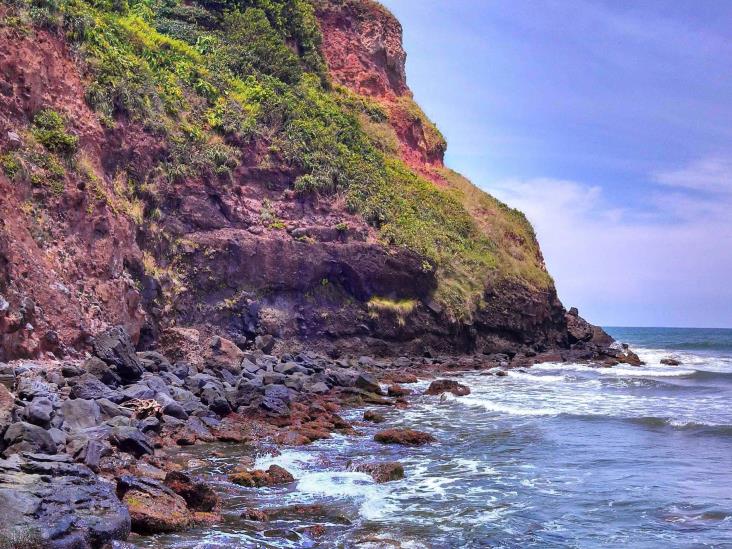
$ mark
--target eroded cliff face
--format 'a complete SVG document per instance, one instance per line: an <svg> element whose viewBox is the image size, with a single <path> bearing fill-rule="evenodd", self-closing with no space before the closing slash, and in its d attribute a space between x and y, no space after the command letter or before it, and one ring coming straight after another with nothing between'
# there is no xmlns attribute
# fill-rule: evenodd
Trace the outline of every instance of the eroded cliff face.
<svg viewBox="0 0 732 549"><path fill-rule="evenodd" d="M154 347L161 333L172 326L196 328L205 335L220 333L246 348L258 334L273 334L283 347L313 346L334 353L494 352L528 347L539 350L568 344L565 317L532 231L526 220L443 167L444 139L411 98L406 82L400 26L391 14L375 2L316 1L323 42L321 50L333 82L384 107L392 133L383 139L409 167L441 189L451 189L485 238L496 244L490 268L470 282L478 286L471 312L460 317L449 309L449 296L466 290L449 288L463 283L419 252L384 240L382 229L351 207L343 195L301 194L292 190L303 170L275 153L266 137L244 140L226 138L226 146L238 150L238 160L227 167L227 175L205 172L160 178L160 163L170 160L172 144L159 136L149 122L117 113L112 124L88 106L89 70L59 31L34 26L30 32L5 23L0 29L0 147L4 168L0 174L0 361L51 352L61 356L86 350L90 335L112 325L123 324L140 347ZM73 154L63 155L38 142L38 113L50 109L63 115L65 132L78 140Z"/></svg>

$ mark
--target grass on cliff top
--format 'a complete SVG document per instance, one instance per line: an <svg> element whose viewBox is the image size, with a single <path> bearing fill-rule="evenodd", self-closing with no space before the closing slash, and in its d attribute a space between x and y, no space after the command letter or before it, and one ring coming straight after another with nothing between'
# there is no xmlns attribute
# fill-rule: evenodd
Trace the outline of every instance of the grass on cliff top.
<svg viewBox="0 0 732 549"><path fill-rule="evenodd" d="M467 319L481 302L486 280L504 277L519 278L536 285L547 285L548 277L541 267L530 226L523 217L476 189L452 171L444 174L451 188L443 190L414 173L397 156L398 145L383 107L330 83L320 51L321 37L312 2L305 0L204 0L184 3L178 0L13 0L14 8L32 19L35 24L65 35L78 54L89 80L85 98L104 124L112 126L127 118L136 121L168 146L158 168L138 175L135 166L127 167L139 180L134 188L147 189L148 210L159 212L158 189L190 177L228 178L237 170L241 148L264 144L268 152L262 163L290 165L296 175L292 187L302 195L343 193L349 207L379 229L383 242L416 250L425 257L423 269L435 272L439 282L436 297L454 319ZM431 149L444 149L444 138L413 102L398 106L410 116L420 118ZM124 191L128 200L137 205L138 194ZM144 221L138 204L133 214L137 222ZM344 2L330 1L334 9Z"/></svg>

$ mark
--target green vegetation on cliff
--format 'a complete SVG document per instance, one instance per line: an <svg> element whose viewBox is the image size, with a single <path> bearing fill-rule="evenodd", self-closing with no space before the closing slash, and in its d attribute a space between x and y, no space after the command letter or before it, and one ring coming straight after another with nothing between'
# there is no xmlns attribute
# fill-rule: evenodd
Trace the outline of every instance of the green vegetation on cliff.
<svg viewBox="0 0 732 549"><path fill-rule="evenodd" d="M86 100L108 127L133 121L168 145L158 170L170 184L189 177L232 178L244 149L264 150L262 164L285 164L296 174L291 185L299 195L342 193L348 206L380 231L383 242L416 250L425 257L423 269L435 271L440 283L436 298L454 318L467 318L481 301L487 280L514 277L540 289L551 283L542 267L533 232L523 216L496 201L453 172L442 173L448 184L440 187L414 172L398 157L398 143L383 108L330 82L321 52L321 36L313 5L309 0L201 0L193 3L176 0L11 0L12 9L3 22L19 28L44 27L65 36L80 59L87 81ZM34 125L37 139L53 152L69 155L77 144L64 137L62 120L41 112ZM444 138L413 102L401 107L424 122L431 149L444 150ZM153 198L155 181L136 182ZM125 187L126 199L136 204L137 195ZM10 159L2 159L6 173L15 170ZM139 223L145 221L138 205L133 219Z"/></svg>

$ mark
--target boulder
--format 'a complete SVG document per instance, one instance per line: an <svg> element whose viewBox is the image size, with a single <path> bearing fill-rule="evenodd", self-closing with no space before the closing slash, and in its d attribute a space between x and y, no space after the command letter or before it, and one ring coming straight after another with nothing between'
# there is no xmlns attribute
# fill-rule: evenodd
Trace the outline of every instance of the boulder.
<svg viewBox="0 0 732 549"><path fill-rule="evenodd" d="M114 368L118 376L125 382L135 381L141 377L143 372L142 364L136 354L131 340L125 328L120 326L109 329L93 338L92 344L95 355L106 363Z"/></svg>
<svg viewBox="0 0 732 549"><path fill-rule="evenodd" d="M129 453L139 458L146 454L154 455L154 450L148 439L142 432L135 428L130 426L123 426L119 427L114 427L111 432L110 441L122 451Z"/></svg>
<svg viewBox="0 0 732 549"><path fill-rule="evenodd" d="M373 410L365 410L363 417L365 421L369 421L375 423L381 423L385 421L385 417L380 413Z"/></svg>
<svg viewBox="0 0 732 549"><path fill-rule="evenodd" d="M278 485L294 482L294 477L287 471L283 468L277 465L271 465L266 471L260 470L243 471L229 475L229 480L233 483L241 486L250 487L258 487Z"/></svg>
<svg viewBox="0 0 732 549"><path fill-rule="evenodd" d="M427 433L415 430L404 428L392 428L377 433L373 436L375 441L384 444L395 444L411 446L418 446L437 441L434 437Z"/></svg>
<svg viewBox="0 0 732 549"><path fill-rule="evenodd" d="M28 422L42 427L46 427L50 424L54 409L53 404L49 398L43 397L33 400L24 410L25 417Z"/></svg>
<svg viewBox="0 0 732 549"><path fill-rule="evenodd" d="M355 381L355 387L374 394L381 395L382 393L380 385L374 376L370 374L366 373L360 373Z"/></svg>
<svg viewBox="0 0 732 549"><path fill-rule="evenodd" d="M470 388L452 379L440 379L432 382L424 394L431 395L440 395L446 392L449 392L456 396L465 396L470 394Z"/></svg>
<svg viewBox="0 0 732 549"><path fill-rule="evenodd" d="M174 532L186 529L192 523L192 517L184 499L162 483L149 479L142 479L126 475L118 479L117 492L122 498L122 502L128 507L133 531L142 534L148 534Z"/></svg>
<svg viewBox="0 0 732 549"><path fill-rule="evenodd" d="M121 377L117 374L116 370L98 357L91 357L82 364L83 372L90 374L98 379L105 385L112 387L118 387L122 382Z"/></svg>
<svg viewBox="0 0 732 549"><path fill-rule="evenodd" d="M111 400L120 400L120 394L111 389L95 376L89 373L86 373L81 376L73 379L73 385L71 390L71 394L75 399L96 400L104 398Z"/></svg>
<svg viewBox="0 0 732 549"><path fill-rule="evenodd" d="M13 410L15 406L14 397L4 385L0 384L0 434L1 436L5 429L11 423Z"/></svg>
<svg viewBox="0 0 732 549"><path fill-rule="evenodd" d="M241 363L245 355L234 342L219 336L214 336L204 343L203 357L205 366L215 371L226 370L237 375L241 373Z"/></svg>
<svg viewBox="0 0 732 549"><path fill-rule="evenodd" d="M354 471L365 473L369 475L378 483L383 483L403 479L404 477L404 468L399 462L373 462L359 464L354 467Z"/></svg>
<svg viewBox="0 0 732 549"><path fill-rule="evenodd" d="M7 428L3 437L3 441L6 448L4 452L5 456L21 452L29 452L51 454L57 454L57 449L56 444L50 434L44 429L36 425L25 422L18 422L12 424Z"/></svg>
<svg viewBox="0 0 732 549"><path fill-rule="evenodd" d="M268 354L273 350L275 344L275 340L273 336L268 334L263 335L255 337L255 348L262 351L263 353Z"/></svg>
<svg viewBox="0 0 732 549"><path fill-rule="evenodd" d="M0 363L0 385L3 385L8 391L13 391L15 387L16 379L14 368L8 364Z"/></svg>
<svg viewBox="0 0 732 549"><path fill-rule="evenodd" d="M411 390L403 387L397 384L393 384L388 387L387 395L391 397L403 397L411 394L412 392Z"/></svg>
<svg viewBox="0 0 732 549"><path fill-rule="evenodd" d="M213 512L220 508L221 504L220 498L212 487L204 482L193 480L188 474L181 472L174 471L168 473L165 477L164 484L185 500L189 509L198 512Z"/></svg>
<svg viewBox="0 0 732 549"><path fill-rule="evenodd" d="M660 360L660 363L665 365L672 366L678 366L682 364L682 362L676 359L670 358L664 358Z"/></svg>
<svg viewBox="0 0 732 549"><path fill-rule="evenodd" d="M130 518L126 508L121 503L108 483L100 480L84 465L72 463L68 456L25 454L21 456L17 455L7 460L0 460L0 515L3 519L2 539L24 540L14 547L37 547L72 548L101 547L113 541L126 539L130 531Z"/></svg>
<svg viewBox="0 0 732 549"><path fill-rule="evenodd" d="M101 421L100 407L95 401L86 399L75 399L73 400L65 400L61 405L61 410L63 417L63 428L67 431L71 432L91 428L97 426Z"/></svg>

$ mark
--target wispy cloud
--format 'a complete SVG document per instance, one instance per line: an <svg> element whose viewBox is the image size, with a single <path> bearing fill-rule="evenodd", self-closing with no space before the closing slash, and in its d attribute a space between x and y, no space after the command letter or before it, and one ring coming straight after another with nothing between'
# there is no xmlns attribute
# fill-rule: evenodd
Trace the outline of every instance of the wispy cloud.
<svg viewBox="0 0 732 549"><path fill-rule="evenodd" d="M698 160L684 167L674 170L657 172L654 176L654 180L660 184L681 189L699 191L718 194L732 194L732 158L710 157Z"/></svg>
<svg viewBox="0 0 732 549"><path fill-rule="evenodd" d="M550 271L555 277L560 295L567 306L578 305L591 319L608 324L627 324L627 319L633 317L639 323L675 325L732 325L732 297L729 279L732 267L732 194L727 185L719 182L718 176L732 173L723 169L727 162L700 160L676 171L652 174L651 178L658 182L659 192L651 194L645 207L646 215L638 215L639 204L613 208L600 187L579 182L546 178L501 181L488 190L507 203L524 211L535 226ZM705 308L706 302L717 306Z"/></svg>

